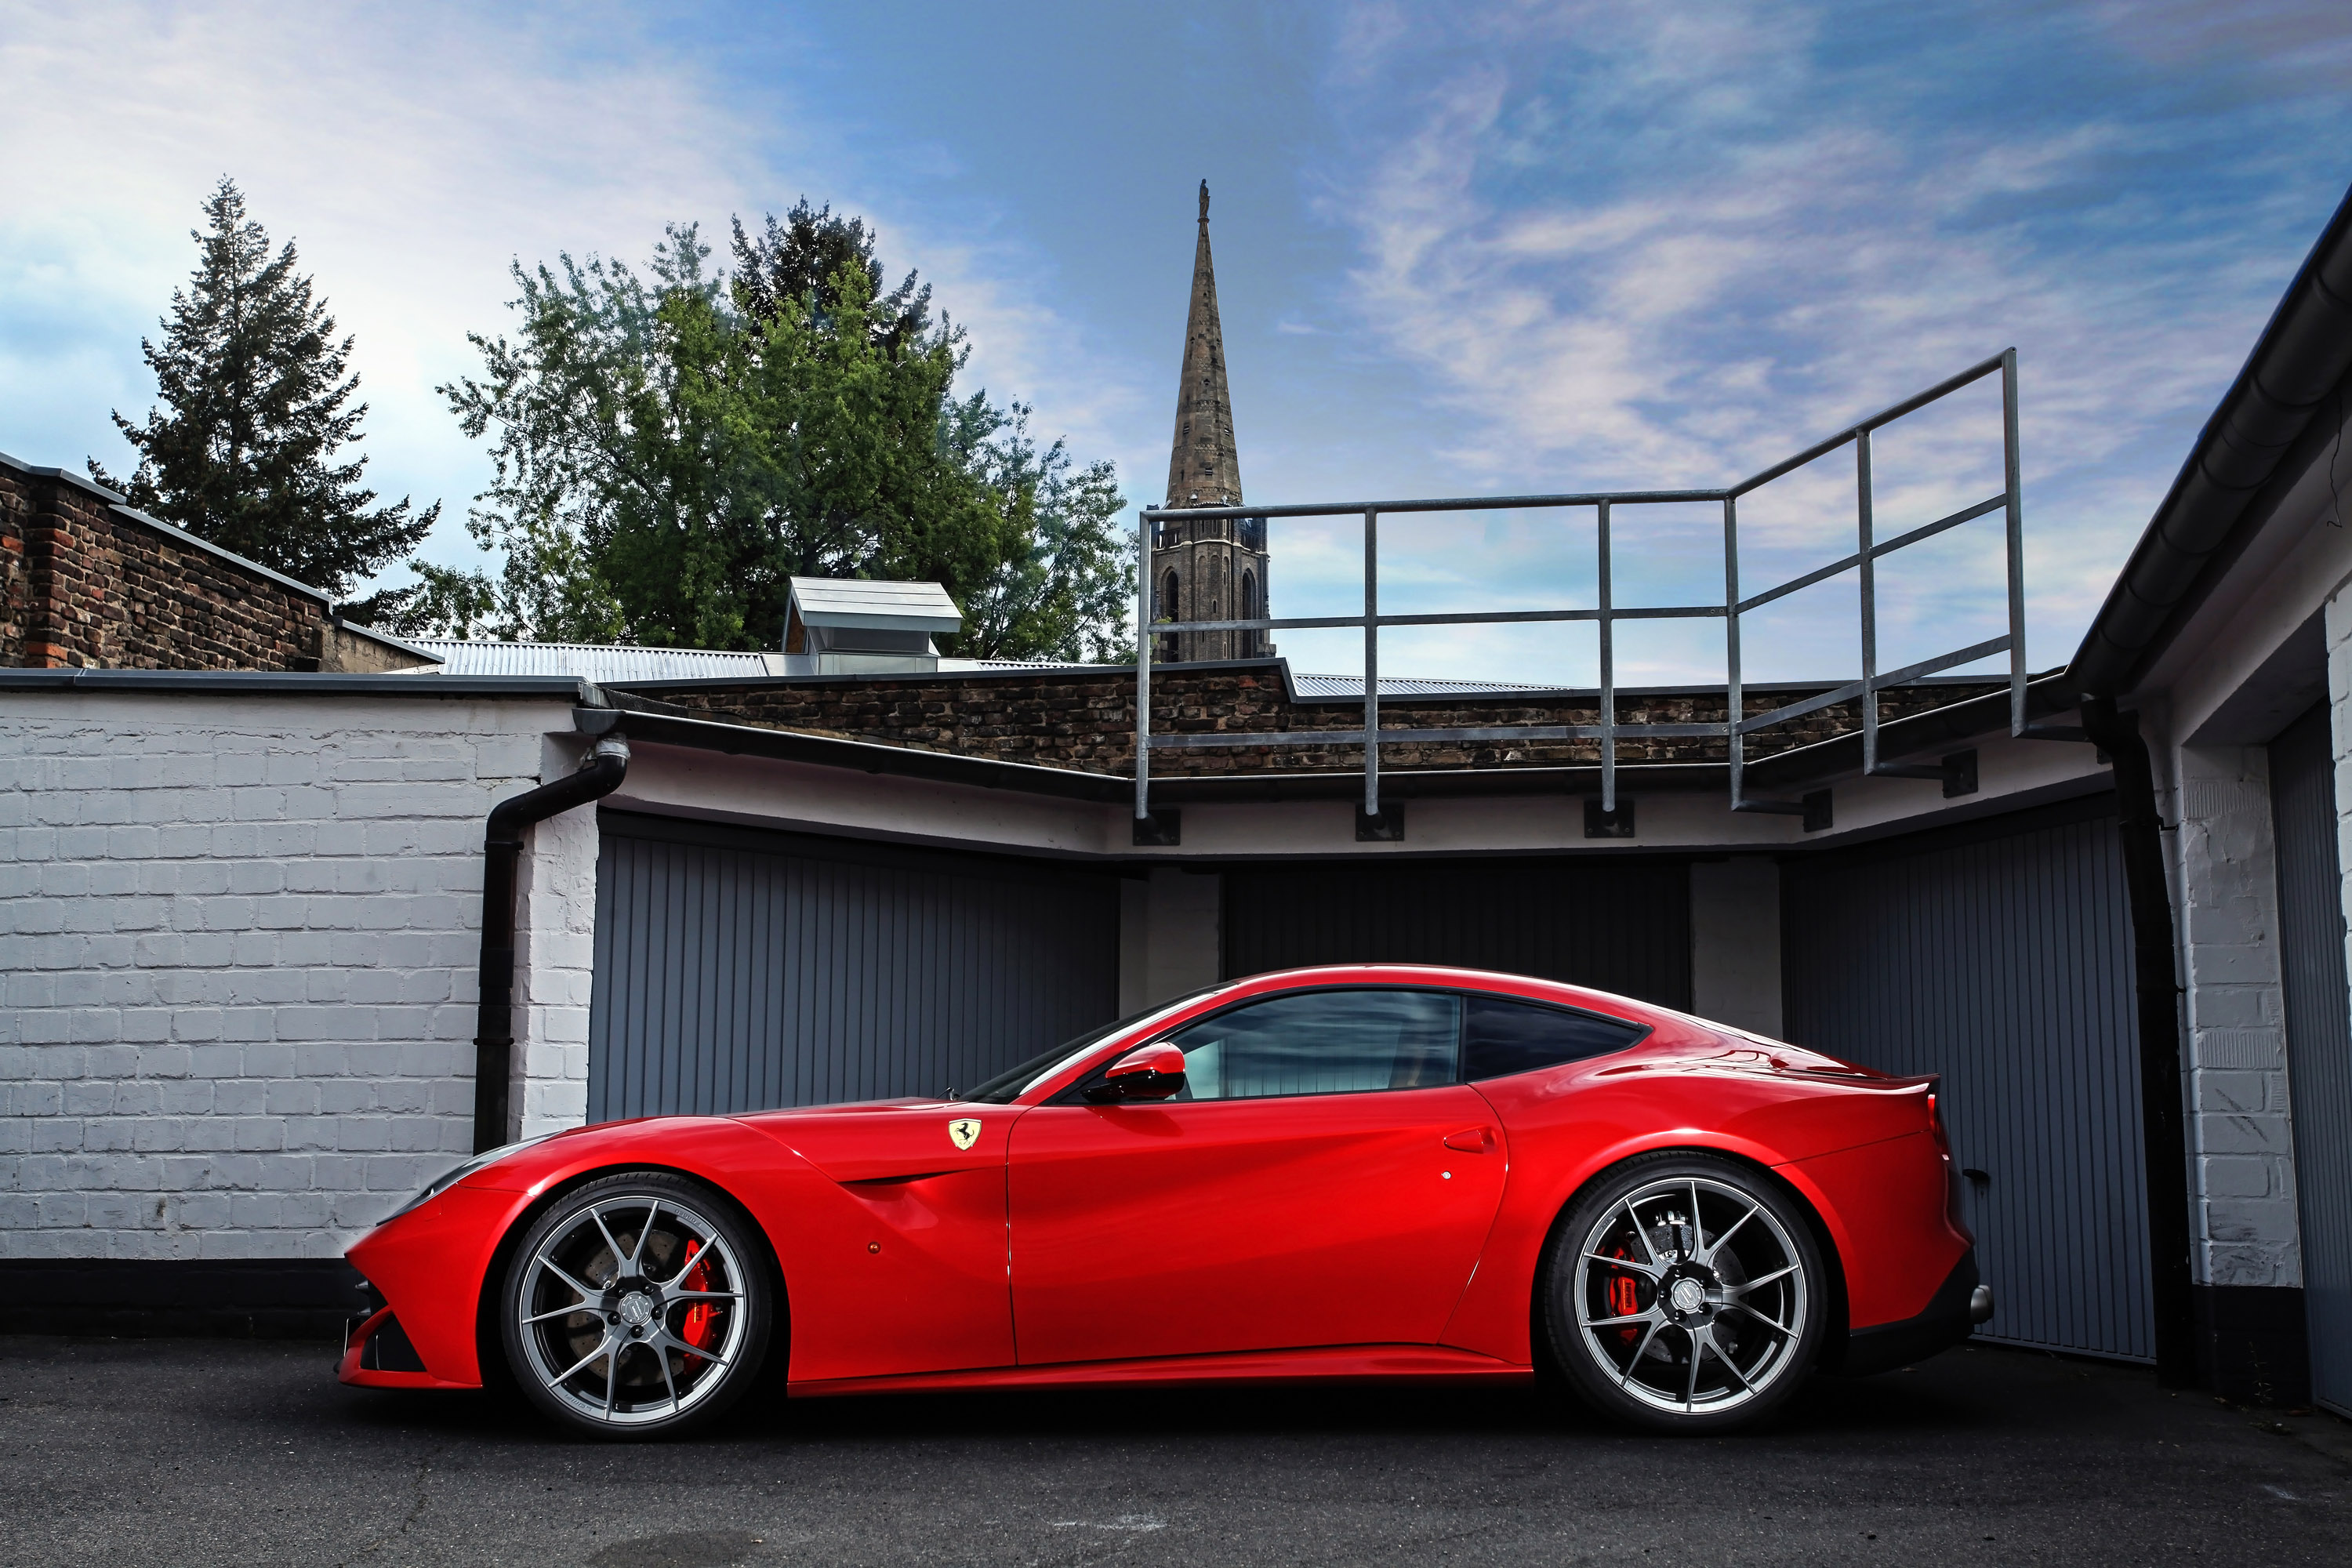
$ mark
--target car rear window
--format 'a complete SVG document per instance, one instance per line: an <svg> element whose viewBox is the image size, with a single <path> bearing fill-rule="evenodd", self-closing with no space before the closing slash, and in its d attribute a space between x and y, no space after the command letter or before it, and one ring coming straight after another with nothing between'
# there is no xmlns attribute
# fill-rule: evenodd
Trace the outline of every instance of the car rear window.
<svg viewBox="0 0 2352 1568"><path fill-rule="evenodd" d="M1469 997L1464 1032L1464 1079L1475 1081L1533 1070L1620 1050L1637 1043L1650 1032L1648 1026L1561 1007L1486 995Z"/></svg>

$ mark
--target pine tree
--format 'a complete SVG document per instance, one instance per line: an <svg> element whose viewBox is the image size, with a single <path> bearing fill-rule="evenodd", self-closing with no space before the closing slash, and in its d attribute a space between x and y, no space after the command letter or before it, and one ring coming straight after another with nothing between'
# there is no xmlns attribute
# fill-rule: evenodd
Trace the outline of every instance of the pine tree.
<svg viewBox="0 0 2352 1568"><path fill-rule="evenodd" d="M830 204L814 208L804 195L781 222L772 214L765 216L764 232L756 238L747 233L739 218L732 221L735 303L751 320L765 322L782 320L788 305L798 304L821 321L835 316L843 303L839 281L853 262L877 291L864 312L874 346L894 360L926 347L932 334L929 289L912 269L887 293L878 292L885 275L876 251L876 237L861 217L833 214ZM960 342L960 335L948 329L950 338Z"/></svg>
<svg viewBox="0 0 2352 1568"><path fill-rule="evenodd" d="M163 403L138 426L117 412L113 420L141 458L128 482L113 479L93 458L88 467L98 483L124 493L133 505L214 543L335 595L416 547L438 517L438 503L412 517L409 500L375 508L376 493L361 487L366 457L341 458L358 441L366 404L346 406L360 380L348 371L353 339L335 339L335 322L297 267L296 247L289 240L273 257L264 226L247 216L244 196L226 176L203 205L209 228L192 232L201 258L187 290L174 290L162 343L141 342Z"/></svg>

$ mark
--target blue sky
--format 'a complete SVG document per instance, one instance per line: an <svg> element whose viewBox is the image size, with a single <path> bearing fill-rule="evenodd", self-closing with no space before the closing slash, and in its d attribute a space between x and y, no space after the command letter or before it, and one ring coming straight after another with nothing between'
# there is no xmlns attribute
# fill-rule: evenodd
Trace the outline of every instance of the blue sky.
<svg viewBox="0 0 2352 1568"><path fill-rule="evenodd" d="M0 449L34 462L126 461L107 411L142 412L153 395L137 349L193 260L185 233L211 181L232 173L273 235L292 237L357 347L377 487L449 503L432 555L473 556L457 520L488 469L431 389L471 367L464 333L503 324L507 260L591 252L642 259L667 221L751 218L806 195L870 216L891 267L919 266L974 340L971 383L1035 405L1040 426L1118 463L1131 498L1159 499L1181 347L1194 182L1208 177L1245 489L1260 501L1722 483L2011 343L2021 350L2033 663L2061 663L2302 255L2352 179L2352 6L2300 0L2241 5L1911 0L1907 4L954 5L583 7L0 4L0 78L12 85L0 161ZM1414 609L1554 604L1589 582L1590 521L1487 516L1383 530L1384 605ZM1997 630L1997 535L1975 523L1885 578L1886 663ZM1982 398L1885 444L1882 530L1984 494L1994 426ZM1382 667L1415 674L1590 679L1590 630L1390 633ZM1842 549L1851 526L1847 469L1803 475L1753 508L1751 573L1793 572ZM1751 678L1841 674L1853 660L1851 588L1829 585L1748 627ZM1617 530L1629 590L1668 600L1701 592L1717 570L1706 517L1656 513ZM1276 611L1330 614L1354 595L1355 544L1348 531L1298 524L1275 531ZM1715 646L1651 627L1621 643L1621 679L1721 678ZM1302 668L1354 668L1345 636L1283 636Z"/></svg>

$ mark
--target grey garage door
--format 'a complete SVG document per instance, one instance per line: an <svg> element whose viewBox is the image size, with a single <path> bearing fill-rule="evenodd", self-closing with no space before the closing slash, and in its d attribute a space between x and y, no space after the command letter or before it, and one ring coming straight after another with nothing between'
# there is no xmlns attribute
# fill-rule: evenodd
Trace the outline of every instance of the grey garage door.
<svg viewBox="0 0 2352 1568"><path fill-rule="evenodd" d="M2337 1414L2352 1415L2352 1020L2347 1020L2347 968L2330 715L2324 700L2276 738L2270 747L2291 1104L2313 1396Z"/></svg>
<svg viewBox="0 0 2352 1568"><path fill-rule="evenodd" d="M1231 977L1309 964L1357 962L1428 963L1520 973L1602 989L1684 1010L1691 1004L1689 868L1682 859L1522 858L1510 860L1454 859L1360 867L1264 866L1229 870L1224 878L1222 922L1224 973Z"/></svg>
<svg viewBox="0 0 2352 1568"><path fill-rule="evenodd" d="M1943 1105L1958 1163L1971 1170L1969 1217L1999 1310L1981 1336L2008 1342L2141 1361L2154 1359L2127 912L2111 795L2042 810L1782 863L1784 1014L1790 1040L1886 1071L1943 1074Z"/></svg>
<svg viewBox="0 0 2352 1568"><path fill-rule="evenodd" d="M853 841L727 828L627 813L602 813L589 1068L591 1121L675 1112L708 1113L919 1094L971 1085L1117 1014L1118 906L1116 877L993 857L908 850Z"/></svg>

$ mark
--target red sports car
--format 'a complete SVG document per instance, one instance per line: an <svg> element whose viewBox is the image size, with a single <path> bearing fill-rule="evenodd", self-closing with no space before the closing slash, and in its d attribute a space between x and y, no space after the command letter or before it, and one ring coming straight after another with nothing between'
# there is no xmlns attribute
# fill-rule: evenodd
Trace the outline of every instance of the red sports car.
<svg viewBox="0 0 2352 1568"><path fill-rule="evenodd" d="M507 1377L559 1422L609 1436L676 1433L716 1415L777 1360L792 1396L955 1388L1376 1379L1527 1383L1547 1363L1593 1406L1653 1429L1712 1432L1756 1419L1787 1399L1813 1368L1880 1371L1956 1343L1989 1314L1930 1078L1895 1078L1624 997L1507 974L1388 964L1294 970L1217 985L1094 1032L974 1088L938 1098L596 1125L490 1152L451 1171L349 1251L383 1303L352 1324L339 1375L364 1386L467 1388Z"/></svg>

